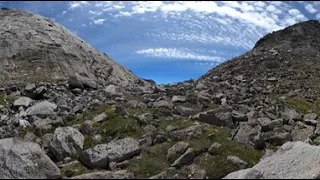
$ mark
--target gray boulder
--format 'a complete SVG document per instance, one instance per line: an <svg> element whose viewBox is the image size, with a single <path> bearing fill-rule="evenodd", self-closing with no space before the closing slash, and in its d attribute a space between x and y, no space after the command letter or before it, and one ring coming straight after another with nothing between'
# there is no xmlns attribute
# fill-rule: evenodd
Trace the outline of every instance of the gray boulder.
<svg viewBox="0 0 320 180"><path fill-rule="evenodd" d="M121 93L115 85L108 85L104 90L104 91L112 96L121 96L124 94L122 93Z"/></svg>
<svg viewBox="0 0 320 180"><path fill-rule="evenodd" d="M262 131L269 131L270 129L270 125L272 121L267 117L260 117L257 119L257 123L262 127Z"/></svg>
<svg viewBox="0 0 320 180"><path fill-rule="evenodd" d="M247 118L246 114L233 110L232 113L232 117L234 121L241 121L239 122L243 121L247 121L248 120L248 116Z"/></svg>
<svg viewBox="0 0 320 180"><path fill-rule="evenodd" d="M0 179L55 179L60 177L60 171L58 167L51 160L45 153L38 144L31 142L26 142L18 138L9 138L5 139L0 139Z"/></svg>
<svg viewBox="0 0 320 180"><path fill-rule="evenodd" d="M269 139L269 143L276 146L279 146L289 141L292 141L292 137L290 133L285 131L277 131L272 134L272 135Z"/></svg>
<svg viewBox="0 0 320 180"><path fill-rule="evenodd" d="M137 117L137 121L141 124L150 124L154 117L153 118L153 114L149 113L145 113Z"/></svg>
<svg viewBox="0 0 320 180"><path fill-rule="evenodd" d="M125 170L119 170L117 171L99 171L86 174L84 174L72 177L71 179L133 179L135 178L133 173L129 172Z"/></svg>
<svg viewBox="0 0 320 180"><path fill-rule="evenodd" d="M253 126L246 124L240 126L233 139L233 140L249 146L253 147L257 149L263 149L265 146L265 142L260 131L261 131L261 127L259 126Z"/></svg>
<svg viewBox="0 0 320 180"><path fill-rule="evenodd" d="M185 151L189 148L190 144L186 142L179 142L177 143L170 148L168 150L167 156L167 160L170 160L170 158L177 154L181 154L185 153Z"/></svg>
<svg viewBox="0 0 320 180"><path fill-rule="evenodd" d="M180 167L182 168L177 168L171 167L167 169L167 170L148 178L149 179L207 179L207 175L206 170L201 168L200 166L195 164L191 164L191 165Z"/></svg>
<svg viewBox="0 0 320 180"><path fill-rule="evenodd" d="M94 117L92 121L95 122L101 122L107 119L107 115L104 113L102 113Z"/></svg>
<svg viewBox="0 0 320 180"><path fill-rule="evenodd" d="M130 158L140 153L141 149L138 141L132 138L128 137L128 138L121 139L113 141L107 144L99 144L94 147L95 148L88 149L82 152L80 156L80 160L87 166L91 168L107 168L109 163L112 162L119 162Z"/></svg>
<svg viewBox="0 0 320 180"><path fill-rule="evenodd" d="M232 128L234 128L234 126L232 116L230 112L217 112L216 114L216 110L209 110L197 114L191 117L190 120L193 120L207 123L212 125L221 126Z"/></svg>
<svg viewBox="0 0 320 180"><path fill-rule="evenodd" d="M27 115L37 115L44 116L48 115L55 114L55 110L57 109L57 105L53 103L47 101L44 101L40 102L32 106L26 110Z"/></svg>
<svg viewBox="0 0 320 180"><path fill-rule="evenodd" d="M241 169L243 169L248 167L248 163L242 160L238 157L236 156L231 156L230 154L227 158L228 161L236 165Z"/></svg>
<svg viewBox="0 0 320 180"><path fill-rule="evenodd" d="M15 107L19 107L21 106L25 107L29 107L30 105L33 101L31 98L27 97L19 97L19 98L15 100L13 104Z"/></svg>
<svg viewBox="0 0 320 180"><path fill-rule="evenodd" d="M266 158L262 160L257 164L251 168L234 172L226 176L224 179L235 178L239 177L243 178L276 179L316 179L320 178L320 147L311 145L300 141L294 142L288 142L282 145L273 155Z"/></svg>
<svg viewBox="0 0 320 180"><path fill-rule="evenodd" d="M161 101L154 102L153 105L154 108L172 108L173 106L172 102L171 102L164 100L159 100Z"/></svg>
<svg viewBox="0 0 320 180"><path fill-rule="evenodd" d="M308 113L310 114L305 114L303 118L304 122L306 120L316 120L318 116L316 113Z"/></svg>
<svg viewBox="0 0 320 180"><path fill-rule="evenodd" d="M173 96L171 101L174 102L182 102L180 103L186 102L186 97L184 96Z"/></svg>
<svg viewBox="0 0 320 180"><path fill-rule="evenodd" d="M221 179L260 179L262 177L262 173L260 171L250 168L248 169L244 169L234 172L233 172L229 174L223 178Z"/></svg>
<svg viewBox="0 0 320 180"><path fill-rule="evenodd" d="M217 153L217 149L221 147L222 145L218 143L214 142L216 143L213 143L210 147L209 146L208 153L212 155L216 155Z"/></svg>
<svg viewBox="0 0 320 180"><path fill-rule="evenodd" d="M76 155L83 149L84 137L80 132L72 127L69 126L65 127L60 127L56 129L55 128L53 140L50 144L50 149L54 155L56 159L60 161L64 159L66 157L70 157Z"/></svg>
<svg viewBox="0 0 320 180"><path fill-rule="evenodd" d="M180 166L191 164L196 155L195 156L194 150L193 148L189 148L189 149L175 161L170 165L173 167L182 167Z"/></svg>
<svg viewBox="0 0 320 180"><path fill-rule="evenodd" d="M180 106L176 107L175 107L173 111L173 114L175 114L183 116L189 116L194 114L195 110L192 108L191 108Z"/></svg>
<svg viewBox="0 0 320 180"><path fill-rule="evenodd" d="M171 131L169 134L172 139L177 140L185 140L192 139L194 137L198 136L202 134L205 127L206 126L200 125L195 125L179 130Z"/></svg>

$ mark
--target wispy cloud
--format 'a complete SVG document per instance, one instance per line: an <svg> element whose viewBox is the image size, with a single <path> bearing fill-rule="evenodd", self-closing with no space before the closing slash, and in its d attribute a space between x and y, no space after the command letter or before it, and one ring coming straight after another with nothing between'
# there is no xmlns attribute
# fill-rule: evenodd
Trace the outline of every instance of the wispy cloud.
<svg viewBox="0 0 320 180"><path fill-rule="evenodd" d="M208 52L198 53L181 50L181 44L188 43L197 46L206 46L210 45L213 48L222 47L226 47L243 51L251 49L257 40L267 33L285 28L285 27L308 19L301 11L301 7L320 20L320 13L316 12L320 7L320 3L314 2L301 2L300 9L290 3L279 1L241 1L206 1L131 1L101 1L97 2L75 2L69 3L69 8L75 11L86 7L90 24L100 25L105 24L106 19L117 21L122 18L130 18L130 21L139 21L145 24L144 28L139 36L142 38L147 38L154 42L159 43L169 41L176 45L170 48L160 45L163 48L153 49L146 49L135 52L142 55L179 58L183 57L199 59L215 59Z"/></svg>
<svg viewBox="0 0 320 180"><path fill-rule="evenodd" d="M149 56L164 58L184 59L188 59L204 61L208 61L223 62L225 59L221 57L215 56L210 56L202 55L188 51L179 50L174 48L154 48L156 49L148 48L150 49L145 49L137 51L135 52L138 54Z"/></svg>
<svg viewBox="0 0 320 180"><path fill-rule="evenodd" d="M312 4L308 4L304 6L306 7L305 8L308 12L312 14L317 12L317 8L316 10Z"/></svg>
<svg viewBox="0 0 320 180"><path fill-rule="evenodd" d="M103 19L96 19L98 20L93 20L93 23L97 25L99 25L103 24L103 22L107 20Z"/></svg>

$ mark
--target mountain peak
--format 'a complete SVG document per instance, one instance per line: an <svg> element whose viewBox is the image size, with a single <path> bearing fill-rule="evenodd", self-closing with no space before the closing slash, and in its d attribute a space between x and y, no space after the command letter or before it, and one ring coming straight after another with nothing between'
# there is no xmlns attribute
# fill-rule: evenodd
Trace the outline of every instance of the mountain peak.
<svg viewBox="0 0 320 180"><path fill-rule="evenodd" d="M262 38L258 40L254 47L254 49L270 49L276 47L280 47L277 49L294 49L304 47L318 49L320 48L319 43L320 45L320 25L319 21L315 20L309 20L307 21L301 22L285 28L285 29L273 32L266 35Z"/></svg>

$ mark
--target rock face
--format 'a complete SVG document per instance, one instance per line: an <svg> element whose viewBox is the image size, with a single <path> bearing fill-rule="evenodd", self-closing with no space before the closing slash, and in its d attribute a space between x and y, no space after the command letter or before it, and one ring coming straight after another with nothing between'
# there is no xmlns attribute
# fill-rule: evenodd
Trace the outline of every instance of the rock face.
<svg viewBox="0 0 320 180"><path fill-rule="evenodd" d="M20 139L16 138L9 138L5 139L0 139L0 178L3 179L45 179L60 178L60 170L51 160L45 153L38 144L31 142L25 142Z"/></svg>
<svg viewBox="0 0 320 180"><path fill-rule="evenodd" d="M76 73L84 77L101 83L112 82L121 85L132 83L139 78L106 55L101 53L60 25L44 17L25 11L10 9L0 9L0 31L1 35L0 46L0 80L3 86L11 84L22 84L33 81L45 81L68 80L70 76L74 76ZM91 83L87 81L82 80L82 84L90 86L96 86L95 83Z"/></svg>
<svg viewBox="0 0 320 180"><path fill-rule="evenodd" d="M276 179L316 179L320 178L320 167L318 166L320 157L320 147L311 145L300 141L294 142L288 142L282 145L280 149L275 153L271 156L267 157L254 166L252 168L234 172L226 176L225 179L243 178L247 178Z"/></svg>

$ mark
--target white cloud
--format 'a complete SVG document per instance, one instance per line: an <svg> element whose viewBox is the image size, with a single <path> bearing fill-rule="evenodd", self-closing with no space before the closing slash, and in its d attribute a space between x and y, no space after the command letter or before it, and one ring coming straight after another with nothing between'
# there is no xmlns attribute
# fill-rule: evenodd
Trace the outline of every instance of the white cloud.
<svg viewBox="0 0 320 180"><path fill-rule="evenodd" d="M104 12L99 11L95 11L89 10L89 14L95 15L98 16L102 14Z"/></svg>
<svg viewBox="0 0 320 180"><path fill-rule="evenodd" d="M125 12L120 11L120 13L119 11L120 16L131 16L131 13L127 11Z"/></svg>
<svg viewBox="0 0 320 180"><path fill-rule="evenodd" d="M84 6L82 5L86 5L90 4L86 1L73 1L75 2L70 2L69 5L69 9L74 9L80 7Z"/></svg>
<svg viewBox="0 0 320 180"><path fill-rule="evenodd" d="M309 13L313 14L317 12L317 11L312 4L307 4L305 7L305 8Z"/></svg>
<svg viewBox="0 0 320 180"><path fill-rule="evenodd" d="M96 19L98 20L94 20L93 23L97 25L99 25L103 24L103 22L107 20L103 19Z"/></svg>
<svg viewBox="0 0 320 180"><path fill-rule="evenodd" d="M256 2L254 2L254 5L261 7L265 7L266 5L264 2L260 1Z"/></svg>
<svg viewBox="0 0 320 180"><path fill-rule="evenodd" d="M93 2L90 5L76 1L68 4L70 7L77 8L85 6L91 7L87 11L92 21L85 24L103 24L106 19L111 17L131 17L135 20L140 20L151 24L144 29L143 34L155 42L163 42L163 40L170 40L176 43L184 42L202 44L216 46L226 46L232 48L248 49L252 48L257 40L267 33L284 28L289 25L308 19L297 9L290 3L278 1L265 2L261 1L255 2L247 1L243 2L239 1L223 1L221 2L207 1L130 1L132 2L106 1ZM164 55L165 54L178 54L189 53L186 57L193 55L199 58L208 52L197 53L175 49L158 48L153 50L152 52ZM313 12L312 8L318 8L314 3L309 5L305 2L299 6L303 5L309 12ZM152 50L146 51L140 50L139 54L150 55ZM320 13L313 13L320 20ZM157 23L161 24L165 23L165 26L159 27Z"/></svg>
<svg viewBox="0 0 320 180"><path fill-rule="evenodd" d="M266 9L267 11L272 12L276 10L276 7L272 5L268 5Z"/></svg>
<svg viewBox="0 0 320 180"><path fill-rule="evenodd" d="M116 9L121 9L125 8L125 6L117 5L112 6Z"/></svg>
<svg viewBox="0 0 320 180"><path fill-rule="evenodd" d="M290 9L288 12L290 15L295 16L300 14L300 11L297 9Z"/></svg>
<svg viewBox="0 0 320 180"><path fill-rule="evenodd" d="M207 61L223 62L225 59L221 57L215 56L210 56L202 55L188 51L179 50L174 48L158 48L154 49L150 48L151 49L147 49L136 51L137 55L138 54L149 56L164 58L184 59L194 60Z"/></svg>

